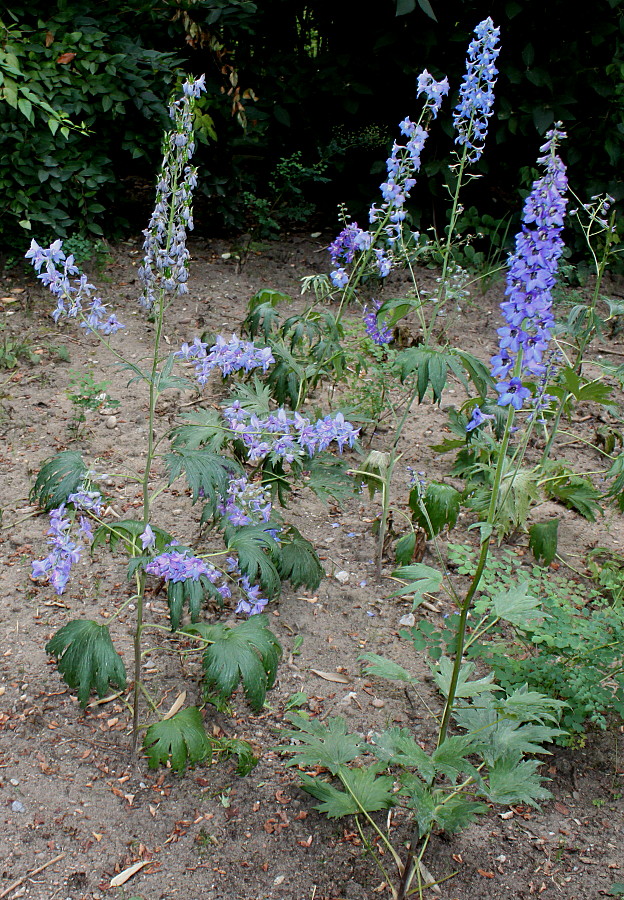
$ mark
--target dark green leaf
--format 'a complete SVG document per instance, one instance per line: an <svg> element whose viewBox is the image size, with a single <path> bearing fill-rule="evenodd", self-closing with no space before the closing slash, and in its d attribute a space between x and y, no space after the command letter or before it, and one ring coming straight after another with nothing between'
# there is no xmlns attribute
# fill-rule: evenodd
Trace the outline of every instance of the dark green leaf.
<svg viewBox="0 0 624 900"><path fill-rule="evenodd" d="M388 766L398 765L408 769L416 768L421 776L425 781L431 781L436 774L436 767L427 753L417 744L410 731L406 728L394 727L386 731L372 736L372 742L370 748L377 758Z"/></svg>
<svg viewBox="0 0 624 900"><path fill-rule="evenodd" d="M87 473L87 468L79 452L73 451L63 451L55 456L47 459L44 463L30 493L30 503L37 503L46 511L56 508L67 501L67 497L78 490L82 484Z"/></svg>
<svg viewBox="0 0 624 900"><path fill-rule="evenodd" d="M243 471L240 465L233 460L204 448L196 449L183 448L164 455L164 460L168 473L170 484L183 473L191 490L193 502L196 502L200 495L204 495L211 510L215 510L218 500L227 494L227 490L232 479L241 475Z"/></svg>
<svg viewBox="0 0 624 900"><path fill-rule="evenodd" d="M281 580L288 580L296 590L303 585L311 591L316 591L325 574L313 545L301 535L293 525L289 525L280 532L278 571Z"/></svg>
<svg viewBox="0 0 624 900"><path fill-rule="evenodd" d="M227 439L227 433L223 426L223 421L218 412L211 409L199 409L187 414L182 417L182 424L172 431L172 447L176 450L184 449L195 450L203 446L216 453L220 452Z"/></svg>
<svg viewBox="0 0 624 900"><path fill-rule="evenodd" d="M420 486L416 485L410 493L409 503L413 513L413 518L425 531L429 539L437 535L446 527L450 530L456 524L461 506L461 493L451 486L440 482L431 482L427 486L423 497L420 492Z"/></svg>
<svg viewBox="0 0 624 900"><path fill-rule="evenodd" d="M277 569L267 553L275 553L277 549L276 539L268 532L272 529L271 522L263 525L252 525L239 527L229 526L225 529L224 535L228 551L237 553L241 572L249 578L252 583L259 580L263 587L272 598L279 593L281 583Z"/></svg>
<svg viewBox="0 0 624 900"><path fill-rule="evenodd" d="M145 525L142 521L130 519L126 520L119 520L110 525L106 524L99 527L94 533L92 544L92 550L108 541L111 551L115 552L120 540L126 553L135 557L140 556L143 552L140 536L145 531ZM155 547L156 553L160 553L173 541L173 536L156 526L151 526L155 537Z"/></svg>
<svg viewBox="0 0 624 900"><path fill-rule="evenodd" d="M416 533L412 531L407 534L402 536L397 542L395 546L395 558L397 565L401 566L409 564L413 558L416 545Z"/></svg>
<svg viewBox="0 0 624 900"><path fill-rule="evenodd" d="M232 696L241 682L247 698L254 711L261 711L267 691L274 685L281 649L275 635L268 629L266 615L256 615L232 629L220 622L214 625L198 624L185 629L187 633L199 636L209 644L203 655L204 681L207 690L216 692L220 700L225 700Z"/></svg>
<svg viewBox="0 0 624 900"><path fill-rule="evenodd" d="M558 542L558 519L553 519L547 522L533 524L529 529L529 547L532 551L537 562L548 566L556 557Z"/></svg>
<svg viewBox="0 0 624 900"><path fill-rule="evenodd" d="M507 805L518 803L527 803L533 806L537 806L537 801L547 799L552 795L543 785L537 771L542 763L538 759L521 760L517 753L509 753L496 760L489 770L487 782L488 786L485 792L489 800L498 804Z"/></svg>
<svg viewBox="0 0 624 900"><path fill-rule="evenodd" d="M571 474L549 480L545 485L545 491L550 497L558 500L565 506L575 510L590 521L595 521L597 513L601 511L600 506L597 502L601 495L596 489L588 478L581 476Z"/></svg>
<svg viewBox="0 0 624 900"><path fill-rule="evenodd" d="M169 762L173 771L184 771L186 767L203 761L211 754L212 745L205 731L200 711L195 707L187 707L170 718L151 725L147 730L143 742L143 746L149 761L149 767L154 768Z"/></svg>
<svg viewBox="0 0 624 900"><path fill-rule="evenodd" d="M112 684L122 690L126 687L126 676L124 664L114 648L108 628L91 620L74 620L58 630L45 647L46 652L56 658L58 669L66 683L73 689L78 689L77 694L81 706L86 707L91 690L95 689L100 697L105 696Z"/></svg>

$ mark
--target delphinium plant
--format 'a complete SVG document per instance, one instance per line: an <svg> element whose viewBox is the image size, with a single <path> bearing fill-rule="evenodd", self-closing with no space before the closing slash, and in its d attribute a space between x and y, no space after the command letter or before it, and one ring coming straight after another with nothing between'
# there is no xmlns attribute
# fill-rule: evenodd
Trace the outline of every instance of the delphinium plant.
<svg viewBox="0 0 624 900"><path fill-rule="evenodd" d="M200 708L191 706L162 715L142 679L145 631L173 632L171 639L186 654L188 643L202 654L204 696L222 708L241 684L250 705L258 711L274 681L281 649L262 612L271 598L277 597L283 581L316 589L324 572L312 545L274 509L274 496L283 496L294 479L317 468L316 482L328 486L318 470L331 463L330 445L353 446L358 431L341 416L311 417L269 407L269 398L241 380L221 412L199 409L167 432L158 434L155 412L159 396L171 388L201 391L208 380L268 371L275 364L271 350L235 336L217 335L210 343L198 337L169 353L163 339L166 313L179 297L186 295L190 255L186 245L187 231L193 227L192 193L198 179L193 163L193 108L204 86L204 77L184 83L181 97L170 104L172 128L166 135L155 209L145 233L141 302L153 326L152 350L143 362L125 360L119 339L111 339L125 327L95 294L95 290L57 240L47 249L33 241L27 256L56 299L54 320L76 320L129 372L134 391L142 387L148 406L144 471L115 473L107 477L139 486L142 502L139 518L109 521L101 478L76 451L63 451L44 463L31 494L50 514L49 555L33 564L33 577L48 580L59 595L68 588L72 567L88 546L92 552L105 544L128 555L128 577L135 589L104 625L88 619L72 620L55 633L46 648L84 708L93 689L102 697L114 686L123 694L127 689L126 666L112 643L109 624L123 609L134 609L134 672L130 700L133 750L144 731L143 746L152 767L167 761L175 770L219 754L236 754L243 772L254 763L246 742L212 737L204 728ZM192 548L185 533L174 535L163 527L159 503L167 487L183 475L193 503L202 502L202 548ZM145 594L148 583L155 578L166 589L169 625L146 620ZM220 607L236 601L235 613L248 619L237 625L205 621L202 615L208 600ZM142 722L143 699L149 714ZM186 370L175 374L175 364Z"/></svg>
<svg viewBox="0 0 624 900"><path fill-rule="evenodd" d="M562 235L567 185L565 167L556 150L564 135L558 125L548 133L538 161L543 170L525 203L522 228L509 261L505 297L501 309L505 321L498 330L500 348L490 364L496 412L485 411L486 388L461 426L470 441L481 431L493 427L491 474L483 492L489 497L479 522L480 546L467 591L460 596L440 556L441 568L420 565L401 567L395 574L408 582L400 593L413 593L415 608L426 594L446 589L457 611L436 660L431 662L432 674L445 702L437 721L436 747L428 754L407 728L394 728L366 737L348 733L344 719L335 719L322 723L298 714L291 716L290 745L283 748L294 765L323 766L326 778L302 776L303 787L320 801L317 808L331 817L354 815L364 844L375 859L396 900L422 893L431 880L422 860L434 829L454 831L464 827L490 803L536 803L550 795L540 779L538 754L547 752L544 746L562 734L558 726L563 701L522 685L504 690L491 673L476 677L474 664L465 660L469 623L509 488L508 475L520 466L527 448L527 436L539 421L543 411L550 368L547 361L553 332L552 292L563 247ZM487 597L492 617L523 627L540 616L539 600L523 584L500 588ZM432 538L456 517L461 496L447 497L418 485L415 489L415 508ZM399 806L412 816L412 833L405 857L393 842L390 826L383 828L373 813ZM406 669L372 652L363 655L367 674L415 684L417 679ZM406 628L401 635L409 640L413 634Z"/></svg>
<svg viewBox="0 0 624 900"><path fill-rule="evenodd" d="M468 51L467 68L453 116L458 148L452 168L451 210L442 248L442 271L437 280L437 290L430 296L419 288L414 266L420 257L431 250L429 241L408 227L407 202L415 186L430 125L436 119L450 86L447 79L436 80L426 69L417 79L417 96L423 98L423 107L416 123L407 116L399 125L404 141L394 143L386 164L387 178L380 186L382 201L370 207L368 231L345 218L345 227L329 247L332 268L329 277L305 279L304 288L313 287L317 299L299 315L291 315L283 321L278 307L289 299L276 292L262 291L252 299L246 325L251 338L262 334L279 360L267 382L280 402L289 401L296 409L322 380L340 382L349 370L364 376L371 365L370 344L388 351L381 363L392 377L395 389L384 392L384 408L393 438L390 447L373 451L358 471L373 493L378 488L382 497L377 536L377 575L381 574L393 476L400 457L398 447L415 401L421 402L429 392L438 404L450 373L467 385L471 380L482 393L490 376L481 362L462 348L450 348L432 339L441 308L453 300L459 302L466 298L468 277L453 261L453 240L461 207L459 197L462 185L471 177L470 168L482 155L493 108L499 31L489 17L478 25ZM413 286L410 296L382 301L380 295L391 271L406 267L412 275ZM393 346L396 328L410 313L418 318L420 333L415 346L397 349ZM361 305L365 335L363 342L345 340L344 314L349 304ZM317 303L331 296L339 299L337 312ZM401 558L409 558L412 537L402 545ZM378 366L380 352L376 349L373 365Z"/></svg>

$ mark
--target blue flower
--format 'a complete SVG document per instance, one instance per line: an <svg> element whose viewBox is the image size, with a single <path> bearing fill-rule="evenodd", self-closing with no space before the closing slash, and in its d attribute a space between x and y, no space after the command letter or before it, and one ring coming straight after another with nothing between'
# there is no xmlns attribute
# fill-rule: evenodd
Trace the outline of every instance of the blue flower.
<svg viewBox="0 0 624 900"><path fill-rule="evenodd" d="M460 90L459 100L454 112L454 124L458 135L454 142L466 148L466 160L472 162L479 160L483 152L488 126L488 121L493 112L494 96L494 87L498 72L495 61L501 50L496 46L500 35L500 28L494 27L493 20L489 17L480 23L475 30L476 39L471 42L468 49L466 72Z"/></svg>
<svg viewBox="0 0 624 900"><path fill-rule="evenodd" d="M511 405L517 410L521 409L524 403L524 400L531 396L531 392L527 388L523 387L522 383L518 377L513 377L507 382L502 382L496 385L496 389L499 395L498 405L503 406Z"/></svg>
<svg viewBox="0 0 624 900"><path fill-rule="evenodd" d="M564 246L562 237L563 223L567 200L565 196L567 182L565 166L556 153L558 142L566 136L557 126L548 133L546 142L540 149L543 154L537 161L545 167L544 175L533 183L532 190L525 203L522 219L522 229L516 238L515 253L509 258L505 301L500 305L507 324L497 330L500 339L499 353L492 358L492 376L498 379L505 379L513 372L517 377L498 386L500 405L512 404L518 410L523 404L519 397L526 399L530 392L514 393L514 401L504 386L518 381L519 377L540 378L545 374L544 355L548 349L554 325L552 310L552 290L556 283L557 268Z"/></svg>
<svg viewBox="0 0 624 900"><path fill-rule="evenodd" d="M466 431L471 432L483 424L487 421L495 419L495 416L491 414L487 414L482 412L479 406L475 406L470 422L466 425Z"/></svg>

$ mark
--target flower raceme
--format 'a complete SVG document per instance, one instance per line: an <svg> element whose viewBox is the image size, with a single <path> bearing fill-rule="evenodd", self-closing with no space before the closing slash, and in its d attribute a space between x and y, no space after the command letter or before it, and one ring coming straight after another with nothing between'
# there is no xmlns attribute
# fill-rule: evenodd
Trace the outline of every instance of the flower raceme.
<svg viewBox="0 0 624 900"><path fill-rule="evenodd" d="M124 327L114 314L109 314L100 298L92 296L96 287L90 283L85 275L80 273L72 255L66 256L61 239L55 241L47 248L43 248L33 239L24 257L31 261L39 279L46 286L56 298L57 304L52 316L56 323L62 318L82 318L81 326L88 332L100 332L104 335L110 335ZM89 303L87 309L82 305Z"/></svg>
<svg viewBox="0 0 624 900"><path fill-rule="evenodd" d="M488 128L488 121L493 112L494 96L494 88L498 72L495 63L500 51L497 45L501 29L496 27L489 16L475 28L475 38L469 45L465 75L460 88L459 101L455 108L453 117L457 135L455 142L465 148L465 162L477 162L482 155Z"/></svg>
<svg viewBox="0 0 624 900"><path fill-rule="evenodd" d="M206 383L213 369L219 368L223 377L242 369L247 372L260 367L265 374L270 365L274 364L275 360L269 347L258 348L251 342L241 340L233 334L229 341L220 335L217 336L215 344L211 347L196 337L191 344L185 343L174 357L194 363L197 382L203 387Z"/></svg>
<svg viewBox="0 0 624 900"><path fill-rule="evenodd" d="M500 305L506 324L498 330L500 351L492 359L492 375L498 379L499 406L511 404L519 410L531 393L519 382L522 377L539 379L545 372L544 355L548 348L554 325L552 310L552 290L555 285L559 260L563 251L562 229L567 201L565 196L567 182L565 166L556 152L557 145L566 135L556 127L547 134L538 162L545 167L545 174L533 183L532 191L525 203L522 219L522 228L516 239L515 252L509 259L505 301Z"/></svg>
<svg viewBox="0 0 624 900"><path fill-rule="evenodd" d="M158 298L166 292L176 295L188 294L188 263L190 255L186 247L186 232L194 227L192 212L192 193L197 184L197 169L190 165L195 148L193 137L193 114L195 102L205 90L205 75L196 80L190 79L184 83L182 97L169 105L169 114L174 126L165 138L163 159L157 187L156 203L145 235L143 264L137 272L144 287L142 302L147 309L152 309Z"/></svg>
<svg viewBox="0 0 624 900"><path fill-rule="evenodd" d="M358 254L371 254L375 271L381 277L386 277L391 270L393 259L391 250L402 234L402 223L406 216L405 204L416 181L415 176L421 166L421 154L427 135L427 130L421 123L426 117L435 118L449 89L447 78L437 81L425 70L417 79L417 96L425 95L425 105L418 124L413 122L408 117L400 123L399 127L403 136L407 138L404 144L394 143L391 154L386 163L387 177L380 187L383 200L380 206L372 205L369 214L370 223L377 226L375 231L365 231L355 223L348 223L329 248L332 265L331 280L336 287L341 288L348 284L349 276L346 267L354 263ZM374 247L380 237L387 246Z"/></svg>
<svg viewBox="0 0 624 900"><path fill-rule="evenodd" d="M290 417L282 407L275 413L263 419L243 408L238 400L223 411L223 415L235 436L239 437L246 448L249 460L257 462L262 460L270 454L289 463L306 455L311 456L328 448L335 440L341 453L345 445L353 447L359 431L339 413L333 417L329 415L313 423L307 418L296 412Z"/></svg>

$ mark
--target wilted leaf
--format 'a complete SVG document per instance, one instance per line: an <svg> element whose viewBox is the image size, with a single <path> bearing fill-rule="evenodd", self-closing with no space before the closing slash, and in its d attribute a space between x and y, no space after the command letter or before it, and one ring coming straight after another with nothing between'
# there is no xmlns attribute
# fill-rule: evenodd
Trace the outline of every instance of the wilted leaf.
<svg viewBox="0 0 624 900"><path fill-rule="evenodd" d="M461 506L461 493L451 486L440 482L432 482L427 485L424 495L421 495L419 486L414 487L410 493L409 504L413 514L413 518L427 534L429 539L438 534L446 527L450 530L456 524Z"/></svg>

